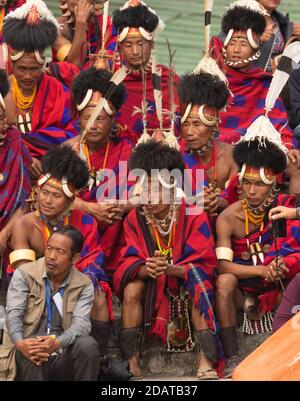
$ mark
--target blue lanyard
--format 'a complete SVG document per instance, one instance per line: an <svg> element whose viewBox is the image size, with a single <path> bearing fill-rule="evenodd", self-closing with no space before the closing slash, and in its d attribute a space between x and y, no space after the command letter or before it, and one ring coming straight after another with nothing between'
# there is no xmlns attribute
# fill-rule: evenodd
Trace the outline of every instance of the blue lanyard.
<svg viewBox="0 0 300 401"><path fill-rule="evenodd" d="M45 283L46 289L46 297L47 315L47 334L50 334L51 328L52 316L51 301L50 290L50 286L47 278ZM64 290L64 288L60 288L59 291L60 295L63 296ZM54 308L54 305L53 306Z"/></svg>

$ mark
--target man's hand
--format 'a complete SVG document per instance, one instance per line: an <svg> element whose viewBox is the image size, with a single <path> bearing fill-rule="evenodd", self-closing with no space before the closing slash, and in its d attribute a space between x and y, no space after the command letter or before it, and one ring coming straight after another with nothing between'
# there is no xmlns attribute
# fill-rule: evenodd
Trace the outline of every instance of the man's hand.
<svg viewBox="0 0 300 401"><path fill-rule="evenodd" d="M273 34L274 30L274 23L270 17L266 17L266 27L264 32L261 36L260 38L262 42L266 42L270 40Z"/></svg>
<svg viewBox="0 0 300 401"><path fill-rule="evenodd" d="M28 338L30 339L26 339L20 340L15 343L16 349L18 349L23 355L25 357L33 363L34 363L38 366L40 366L42 362L48 361L49 355L48 351L47 353L48 346L42 343L42 340L38 338Z"/></svg>
<svg viewBox="0 0 300 401"><path fill-rule="evenodd" d="M124 210L115 203L108 203L104 202L100 203L95 203L91 202L89 203L88 204L88 213L92 215L98 222L103 223L110 225L111 225L122 219L123 211Z"/></svg>
<svg viewBox="0 0 300 401"><path fill-rule="evenodd" d="M30 173L33 178L36 179L43 174L43 172L42 168L41 163L38 159L34 158L32 158L32 163L30 167Z"/></svg>
<svg viewBox="0 0 300 401"><path fill-rule="evenodd" d="M166 273L168 262L166 257L161 255L159 251L155 251L154 255L155 256L151 258L147 258L146 263L146 271L149 277L155 279L161 276Z"/></svg>
<svg viewBox="0 0 300 401"><path fill-rule="evenodd" d="M291 165L295 165L299 170L300 166L300 151L296 149L293 149L289 151L287 155L288 157L288 162L293 164Z"/></svg>
<svg viewBox="0 0 300 401"><path fill-rule="evenodd" d="M217 211L219 207L220 203L220 199L215 193L213 187L204 187L204 209L208 215L213 216L213 215L217 215Z"/></svg>
<svg viewBox="0 0 300 401"><path fill-rule="evenodd" d="M278 261L276 264L276 258L267 266L265 267L265 271L263 276L268 282L272 282L274 283L280 279L284 279L285 277L285 273L289 272L289 270L285 265L284 259L282 257L278 257Z"/></svg>
<svg viewBox="0 0 300 401"><path fill-rule="evenodd" d="M272 220L277 220L282 218L285 219L295 219L296 217L296 209L294 208L290 208L283 206L278 206L276 207L271 209L269 213L269 219Z"/></svg>
<svg viewBox="0 0 300 401"><path fill-rule="evenodd" d="M90 16L93 11L93 6L86 0L79 0L78 5L76 6L74 11L75 19L76 24L85 24L87 23Z"/></svg>

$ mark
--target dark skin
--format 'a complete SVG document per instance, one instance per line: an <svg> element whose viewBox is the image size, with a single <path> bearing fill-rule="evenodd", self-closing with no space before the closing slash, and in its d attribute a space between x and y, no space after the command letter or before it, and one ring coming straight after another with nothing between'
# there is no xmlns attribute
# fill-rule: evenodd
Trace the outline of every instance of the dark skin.
<svg viewBox="0 0 300 401"><path fill-rule="evenodd" d="M148 280L154 279L155 280L164 275L176 278L184 279L185 270L184 266L175 265L169 262L166 256L163 256L157 249L152 257L147 258L146 263L140 269L135 280L131 282L125 287L124 294L124 298L122 306L122 324L123 328L138 327L142 324L143 318L143 302L145 295ZM149 203L145 206L148 212L154 215L158 219L164 219L168 213L170 206L162 203L163 195L162 185L159 185L159 195L156 201ZM200 330L207 329L207 325L203 317L198 312L193 304L192 311L192 318L193 324L196 330ZM130 368L134 375L139 376L141 372L137 357L135 355L129 360ZM204 370L212 368L212 363L207 360L203 354L199 358L199 368ZM148 190L151 194L151 179L148 180ZM177 219L179 215L179 211L177 211ZM155 240L153 233L151 233L153 239Z"/></svg>
<svg viewBox="0 0 300 401"><path fill-rule="evenodd" d="M222 327L230 327L236 325L236 310L241 309L244 300L244 296L238 288L238 280L243 279L259 277L264 279L268 282L275 283L281 279L285 278L285 274L289 271L284 262L284 258L280 257L278 261L278 270L274 259L268 266L259 265L245 266L225 260L219 260L219 271L220 275L217 280L216 303L217 315ZM217 247L221 247L232 248L232 238L240 239L244 238L246 234L245 225L245 216L240 200L231 205L221 213L217 220ZM242 190L251 207L257 207L265 200L269 193L271 186L266 185L258 179L252 179L243 179L242 186ZM249 221L249 233L258 227Z"/></svg>
<svg viewBox="0 0 300 401"><path fill-rule="evenodd" d="M182 134L186 141L187 148L194 151L200 150L207 145L215 127L210 127L206 125L197 117L188 117L186 121L182 124ZM217 166L218 176L217 185L222 191L225 187L225 185L232 175L237 172L237 167L232 157L232 147L231 145L215 141L217 154ZM212 167L206 170L205 171L211 185L209 188L204 187L204 210L206 210L208 214L212 215L223 210L227 206L227 202L217 196L216 195L213 190L215 170L213 165ZM209 148L203 156L197 155L201 164L206 165L212 160L213 154L213 148ZM194 115L198 114L199 105L194 105L191 110L191 114Z"/></svg>
<svg viewBox="0 0 300 401"><path fill-rule="evenodd" d="M226 56L227 61L236 62L247 59L253 56L256 52L251 46L248 41L246 37L242 37L238 35L237 36L233 36L226 48L227 58ZM241 70L247 70L251 64L248 62L246 63L241 63L235 66L231 66L231 68Z"/></svg>
<svg viewBox="0 0 300 401"><path fill-rule="evenodd" d="M74 38L71 37L67 22L69 17L65 17L61 16L57 18L58 21L62 27L61 33L54 45L55 50L57 51L65 45L72 45L65 60L76 65L78 68L82 68L83 63L86 58L88 53L88 49L86 41L87 39L87 33L89 20L93 12L92 0L73 0L68 2L68 8L74 18L75 23Z"/></svg>
<svg viewBox="0 0 300 401"><path fill-rule="evenodd" d="M33 249L38 256L44 255L45 251L45 242L43 237L40 219L36 215L34 211L25 215L15 222L13 229L12 242L14 250L19 249ZM48 220L54 221L61 217L61 214L69 207L71 207L73 200L66 197L62 190L53 187L46 182L41 188L38 194L38 201L40 210ZM96 293L91 315L94 320L101 321L109 321L106 299L106 295L102 292ZM24 262L20 261L13 266L16 268Z"/></svg>
<svg viewBox="0 0 300 401"><path fill-rule="evenodd" d="M130 69L135 70L139 70L147 65L150 59L151 51L153 47L153 42L151 42L142 37L138 38L126 38L119 46L119 50L125 61Z"/></svg>
<svg viewBox="0 0 300 401"><path fill-rule="evenodd" d="M72 249L73 244L72 239L62 234L56 233L51 236L48 242L45 252L45 256L46 272L48 277L51 281L55 290L58 290L61 284L69 274L73 266L79 258L79 254L73 254ZM43 363L48 361L50 355L58 349L59 349L61 345L60 341L53 336L40 336L36 338L23 339L16 342L16 348L28 359L33 363L39 366Z"/></svg>
<svg viewBox="0 0 300 401"><path fill-rule="evenodd" d="M98 222L110 225L115 223L119 220L121 220L125 209L116 202L87 202L76 196L73 207L79 210L92 215ZM100 114L91 128L86 134L85 137L86 143L91 153L96 152L107 145L109 139L108 137L114 122L114 118L108 115L105 110L102 110ZM93 111L95 106L87 106L80 114L81 131L84 132L89 119ZM66 142L71 145L74 149L79 149L80 137L76 137Z"/></svg>
<svg viewBox="0 0 300 401"><path fill-rule="evenodd" d="M19 60L13 63L13 73L18 83L20 89L22 93L25 97L30 97L42 75L42 66L38 63L34 54L29 54L25 53L23 57ZM35 179L42 174L42 170L40 161L36 158L32 158L32 164L30 170L31 176ZM32 110L28 109L26 112L30 112Z"/></svg>

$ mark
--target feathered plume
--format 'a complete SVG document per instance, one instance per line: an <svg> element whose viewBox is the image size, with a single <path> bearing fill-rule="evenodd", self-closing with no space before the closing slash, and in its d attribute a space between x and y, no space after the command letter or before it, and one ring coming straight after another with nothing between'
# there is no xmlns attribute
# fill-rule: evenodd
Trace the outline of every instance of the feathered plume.
<svg viewBox="0 0 300 401"><path fill-rule="evenodd" d="M17 19L22 20L26 19L26 18L30 11L32 7L36 7L41 19L50 22L56 26L58 32L59 30L59 24L56 19L52 12L48 9L45 3L41 0L27 0L27 2L22 5L22 6L17 8L9 13L5 18L5 21L11 19Z"/></svg>
<svg viewBox="0 0 300 401"><path fill-rule="evenodd" d="M167 40L168 51L169 55L169 82L170 102L171 122L171 131L174 135L174 129L176 117L176 108L174 92L174 78L175 74L174 59L176 52L176 50L172 51L170 42Z"/></svg>
<svg viewBox="0 0 300 401"><path fill-rule="evenodd" d="M211 24L212 10L213 4L213 0L205 0L204 2L205 22L205 56L208 57L209 55L209 48L210 38Z"/></svg>
<svg viewBox="0 0 300 401"><path fill-rule="evenodd" d="M299 67L298 63L300 62L300 42L294 42L287 46L282 56L281 57L276 70L273 76L269 90L267 94L265 103L266 113L267 114L272 110L274 106L276 101L280 95L284 86L285 86L293 69L297 66Z"/></svg>
<svg viewBox="0 0 300 401"><path fill-rule="evenodd" d="M265 9L258 1L252 0L239 0L232 3L228 6L229 11L230 10L236 7L242 7L252 11L258 12L262 15L264 16L269 15L267 11Z"/></svg>

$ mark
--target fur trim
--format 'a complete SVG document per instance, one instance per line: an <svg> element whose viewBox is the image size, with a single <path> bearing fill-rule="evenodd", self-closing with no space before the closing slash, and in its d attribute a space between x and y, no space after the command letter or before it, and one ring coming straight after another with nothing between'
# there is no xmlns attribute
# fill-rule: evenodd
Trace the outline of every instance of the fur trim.
<svg viewBox="0 0 300 401"><path fill-rule="evenodd" d="M145 143L140 143L135 147L129 162L130 170L137 169L142 169L149 175L151 175L151 170L156 169L161 170L166 168L169 172L175 169L179 169L183 173L185 167L183 161L182 157L179 151L162 142L158 142L153 139L151 139Z"/></svg>
<svg viewBox="0 0 300 401"><path fill-rule="evenodd" d="M110 80L113 74L105 70L101 69L99 70L93 67L88 70L82 71L74 80L72 86L72 93L76 104L80 104L86 96L88 89L92 89L94 91L99 91L104 95L108 89L111 84ZM126 91L125 87L122 83L118 85L110 99L115 109L119 110L125 100L126 95Z"/></svg>
<svg viewBox="0 0 300 401"><path fill-rule="evenodd" d="M53 147L41 160L42 164L42 168L45 174L50 173L52 177L53 177L59 180L66 178L67 182L74 186L77 191L87 185L89 177L89 173L88 168L86 164L69 145L63 145L61 146Z"/></svg>
<svg viewBox="0 0 300 401"><path fill-rule="evenodd" d="M204 104L210 107L213 107L219 110L224 109L228 101L230 93L226 84L217 77L212 75L208 73L202 73L198 75L192 74L187 74L182 77L179 84L178 89L179 97L181 103L186 104L192 103L193 105L197 104L200 105Z"/></svg>
<svg viewBox="0 0 300 401"><path fill-rule="evenodd" d="M250 28L251 28L253 32L257 33L258 35L262 35L266 27L266 22L264 16L260 13L251 9L239 6L230 9L226 12L222 18L222 31L227 35L230 29L237 31L242 30L240 31L245 31Z"/></svg>
<svg viewBox="0 0 300 401"><path fill-rule="evenodd" d="M287 161L286 154L273 143L267 140L266 139L264 145L257 139L252 140L254 141L248 142L244 141L239 143L235 145L233 153L233 157L237 165L241 168L244 164L258 168L263 167L272 169L276 174L282 173L286 169Z"/></svg>

